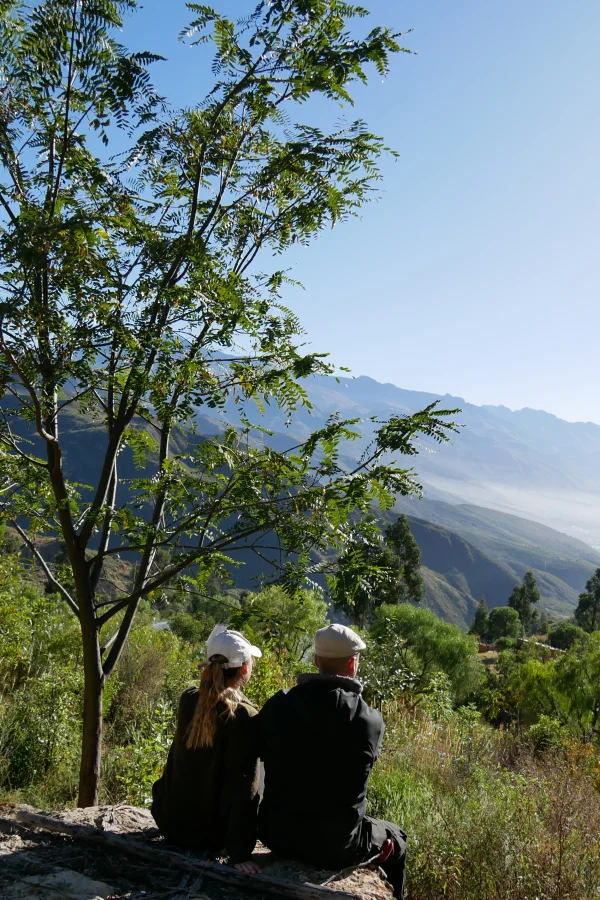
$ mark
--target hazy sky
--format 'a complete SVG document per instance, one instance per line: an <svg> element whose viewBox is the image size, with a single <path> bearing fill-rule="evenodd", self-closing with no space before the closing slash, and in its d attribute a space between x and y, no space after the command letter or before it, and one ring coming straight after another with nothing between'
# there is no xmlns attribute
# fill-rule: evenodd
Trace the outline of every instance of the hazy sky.
<svg viewBox="0 0 600 900"><path fill-rule="evenodd" d="M300 316L312 346L353 371L407 388L452 393L473 402L542 408L568 419L600 420L599 362L600 212L600 1L594 0L362 0L372 11L372 21L414 31L404 42L419 55L396 57L390 77L384 82L374 73L370 87L356 91L357 104L346 116L361 117L402 155L397 161L385 161L381 198L364 210L361 220L342 225L286 260L307 291L295 290L285 298ZM154 68L155 79L173 102L190 103L204 95L212 77L203 54L177 43L178 29L188 20L184 5L177 0L148 0L132 22L136 42L168 55L170 62ZM213 0L213 6L235 18L254 8L253 0ZM342 111L332 106L331 121L338 119Z"/></svg>

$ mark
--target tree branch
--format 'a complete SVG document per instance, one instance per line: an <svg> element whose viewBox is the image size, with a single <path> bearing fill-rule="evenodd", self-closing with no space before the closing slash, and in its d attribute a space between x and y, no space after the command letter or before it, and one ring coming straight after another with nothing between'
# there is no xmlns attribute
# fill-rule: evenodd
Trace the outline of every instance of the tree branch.
<svg viewBox="0 0 600 900"><path fill-rule="evenodd" d="M7 345L4 336L3 323L0 318L0 349L4 353L13 369L18 376L29 395L34 406L36 425L39 436L48 442L52 443L56 443L56 438L48 433L44 427L42 410L40 401L38 397L33 384L25 374L21 367Z"/></svg>
<svg viewBox="0 0 600 900"><path fill-rule="evenodd" d="M67 603L72 612L79 618L79 611L78 607L66 589L55 577L50 570L46 562L24 530L21 528L16 520L12 520L12 525L19 534L24 542L34 555L43 569L51 585L60 593Z"/></svg>

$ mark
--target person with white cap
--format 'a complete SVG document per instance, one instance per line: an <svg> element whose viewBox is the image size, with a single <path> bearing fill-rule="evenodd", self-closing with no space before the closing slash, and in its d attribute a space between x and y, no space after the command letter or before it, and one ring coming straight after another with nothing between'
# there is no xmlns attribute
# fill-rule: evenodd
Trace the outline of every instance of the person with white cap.
<svg viewBox="0 0 600 900"><path fill-rule="evenodd" d="M259 810L259 839L278 855L328 869L341 869L375 858L385 871L396 897L402 898L404 893L406 834L396 825L366 816L366 794L368 778L381 749L384 727L381 714L368 706L361 696L362 686L357 677L360 653L366 646L362 638L346 625L333 624L317 631L314 643L316 673L299 675L295 686L288 691L281 691L268 700L253 723L257 729L260 756L264 763L265 775L264 791Z"/></svg>
<svg viewBox="0 0 600 900"><path fill-rule="evenodd" d="M263 654L239 632L217 624L207 640L207 662L203 669L199 687L186 690L180 698L177 727L163 774L153 786L152 814L160 830L168 841L180 847L215 855L227 855L231 864L250 876L260 871L250 858L256 842L259 768L251 721L258 711L240 692L251 676L253 659Z"/></svg>

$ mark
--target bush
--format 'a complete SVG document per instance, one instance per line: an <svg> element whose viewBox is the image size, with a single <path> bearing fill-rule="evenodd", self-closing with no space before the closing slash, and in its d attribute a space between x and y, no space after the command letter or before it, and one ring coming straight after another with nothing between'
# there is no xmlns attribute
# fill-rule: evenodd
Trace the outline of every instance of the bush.
<svg viewBox="0 0 600 900"><path fill-rule="evenodd" d="M508 651L516 649L517 645L515 638L509 637L501 637L495 642L496 650L500 652Z"/></svg>
<svg viewBox="0 0 600 900"><path fill-rule="evenodd" d="M395 728L373 773L368 792L369 814L397 822L409 833L408 891L412 900L561 900L586 900L600 894L600 797L594 788L594 768L574 749L538 757L527 751L527 740L517 754L514 737L482 723L472 708L437 723L426 716L404 721L404 726ZM552 733L555 726L546 722L543 728Z"/></svg>
<svg viewBox="0 0 600 900"><path fill-rule="evenodd" d="M245 597L242 609L233 619L234 626L248 633L262 649L268 645L277 656L280 665L288 677L293 676L304 663L306 657L312 647L315 631L327 624L327 605L316 591L299 591L291 595L279 586L271 586L263 589L259 594L250 594Z"/></svg>
<svg viewBox="0 0 600 900"><path fill-rule="evenodd" d="M176 726L173 704L160 699L151 712L145 714L145 718L138 722L137 731L130 731L130 744L124 747L115 747L108 749L105 755L102 789L104 800L108 803L129 803L140 806L150 806L152 799L152 785L160 776L165 764Z"/></svg>
<svg viewBox="0 0 600 900"><path fill-rule="evenodd" d="M548 641L551 646L560 649L568 650L576 643L586 638L587 634L583 628L571 623L564 622L548 632Z"/></svg>
<svg viewBox="0 0 600 900"><path fill-rule="evenodd" d="M371 654L377 654L376 645L381 645L389 657L388 668L391 673L398 673L401 679L408 673L419 673L415 678L409 678L412 695L428 693L431 679L434 674L441 672L448 676L450 691L455 702L462 702L479 688L484 678L484 669L478 658L478 645L474 637L463 633L455 626L440 619L430 611L408 604L396 606L384 605L375 612L368 642Z"/></svg>
<svg viewBox="0 0 600 900"><path fill-rule="evenodd" d="M21 790L45 783L53 788L53 796L61 795L60 784L66 788L67 796L61 797L63 802L72 798L76 789L72 773L77 772L81 738L80 724L82 711L81 706L82 674L69 668L55 666L37 677L31 678L0 706L0 785L9 791Z"/></svg>
<svg viewBox="0 0 600 900"><path fill-rule="evenodd" d="M199 680L198 665L194 658L193 648L168 630L156 631L146 625L136 628L131 634L113 677L108 683L105 693L106 741L109 746L129 745L152 717L159 701L165 700L175 712L179 696L184 688Z"/></svg>
<svg viewBox="0 0 600 900"><path fill-rule="evenodd" d="M559 721L546 715L541 715L538 722L531 726L526 733L526 738L531 744L536 752L541 753L552 750L555 751L559 749L564 745L565 736L565 730Z"/></svg>
<svg viewBox="0 0 600 900"><path fill-rule="evenodd" d="M243 692L252 703L261 708L269 697L280 690L292 686L293 682L285 673L275 653L269 648L264 648L262 657L254 660L252 675Z"/></svg>

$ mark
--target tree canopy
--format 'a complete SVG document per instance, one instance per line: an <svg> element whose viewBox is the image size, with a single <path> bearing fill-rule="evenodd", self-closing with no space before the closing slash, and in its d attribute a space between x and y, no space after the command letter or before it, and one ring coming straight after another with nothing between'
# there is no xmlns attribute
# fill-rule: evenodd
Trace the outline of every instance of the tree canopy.
<svg viewBox="0 0 600 900"><path fill-rule="evenodd" d="M578 604L574 616L577 624L588 632L592 632L600 628L600 569L596 569L592 577L587 581L585 591L579 595Z"/></svg>
<svg viewBox="0 0 600 900"><path fill-rule="evenodd" d="M487 637L489 628L489 614L485 595L482 595L478 604L469 633L477 636L484 641Z"/></svg>
<svg viewBox="0 0 600 900"><path fill-rule="evenodd" d="M520 636L522 628L518 613L515 609L508 607L496 607L490 611L488 618L488 633L490 640L494 642L500 638L506 637L511 638L516 638Z"/></svg>
<svg viewBox="0 0 600 900"><path fill-rule="evenodd" d="M367 537L358 535L339 562L338 578L332 593L334 606L343 612L357 625L366 626L377 608L384 604L396 604L409 601L420 602L424 596L423 581L420 571L421 559L420 549L410 529L409 523L405 515L401 515L385 529L383 542L375 543Z"/></svg>
<svg viewBox="0 0 600 900"><path fill-rule="evenodd" d="M526 636L530 634L537 617L537 611L535 607L540 598L540 594L534 574L530 570L524 574L522 583L514 588L508 600L508 606L517 612L520 620L523 632Z"/></svg>
<svg viewBox="0 0 600 900"><path fill-rule="evenodd" d="M448 677L453 699L461 702L480 686L483 679L483 667L479 661L477 644L472 636L466 635L457 627L440 619L431 611L408 604L397 606L385 605L378 608L374 614L370 637L372 645L371 652L379 645L383 646L388 670L398 671L403 681L410 681L412 692L417 694L429 692L434 674L442 672Z"/></svg>
<svg viewBox="0 0 600 900"><path fill-rule="evenodd" d="M548 636L548 642L553 647L566 650L573 646L577 641L581 641L585 637L586 633L581 627L569 622L563 622L549 631Z"/></svg>
<svg viewBox="0 0 600 900"><path fill-rule="evenodd" d="M446 411L426 410L377 423L374 445L349 471L340 461L340 442L354 439L356 423L336 417L298 446L278 452L250 432L250 409L275 402L291 414L306 398L300 379L331 370L323 356L304 350L299 321L280 299L286 271L273 269L273 258L295 243L308 244L321 230L354 215L377 187L382 140L356 120L328 131L296 118L312 96L348 105L353 85L367 81L369 68L385 77L392 55L400 51L399 35L380 25L358 35L366 10L339 0L261 0L248 18L237 24L205 5L189 4L192 20L181 40L189 45L214 43L213 86L189 109L178 109L156 93L148 71L157 55L127 50L118 33L136 0L43 0L32 5L16 0L0 7L0 382L4 393L0 426L2 517L12 522L81 626L85 680L80 804L95 803L98 783L103 686L119 660L141 598L154 597L177 577L203 584L210 572L253 551L296 591L325 549L342 549L374 502L390 507L393 495L416 489L412 469L392 462L395 454L415 455L417 436L444 441L449 428ZM198 411L220 409L227 401L236 405L243 426L212 437L196 434ZM128 559L136 575L116 599L98 596L98 585L108 557ZM66 453L69 436L93 427L98 437L87 483L76 478L77 451ZM35 546L37 534L57 535L65 548L66 565L59 573ZM377 526L364 526L374 540Z"/></svg>

